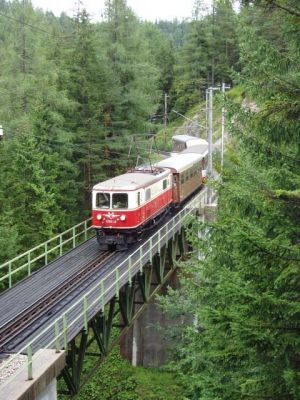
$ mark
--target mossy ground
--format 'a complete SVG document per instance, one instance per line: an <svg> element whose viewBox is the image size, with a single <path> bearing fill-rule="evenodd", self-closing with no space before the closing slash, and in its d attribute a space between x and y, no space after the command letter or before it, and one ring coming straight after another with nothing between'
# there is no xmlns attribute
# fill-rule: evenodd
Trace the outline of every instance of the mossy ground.
<svg viewBox="0 0 300 400"><path fill-rule="evenodd" d="M118 346L116 346L107 358L105 358L97 370L92 371L95 363L95 358L87 356L85 362L84 370L82 378L84 383L79 394L73 397L78 400L174 400L172 399L181 400L185 399L184 390L178 379L174 374L161 369L134 367L120 356ZM59 395L58 400L65 400L70 399L70 397L65 395ZM58 387L63 388L62 382L60 382Z"/></svg>

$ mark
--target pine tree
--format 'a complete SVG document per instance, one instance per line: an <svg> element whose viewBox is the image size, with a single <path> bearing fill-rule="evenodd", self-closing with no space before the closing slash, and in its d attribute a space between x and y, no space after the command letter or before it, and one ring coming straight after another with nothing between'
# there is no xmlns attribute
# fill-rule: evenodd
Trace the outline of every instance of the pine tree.
<svg viewBox="0 0 300 400"><path fill-rule="evenodd" d="M132 134L146 133L153 130L148 117L157 110L161 95L158 89L159 72L155 66L149 62L147 44L143 38L143 33L138 20L124 0L112 0L106 2L106 20L102 29L107 58L115 79L114 85L116 97L107 109L106 136L111 139L107 152L116 163L117 169L111 170L115 173L123 167L128 163L124 158L124 150L128 153L128 137ZM122 166L122 158L125 162Z"/></svg>
<svg viewBox="0 0 300 400"><path fill-rule="evenodd" d="M0 173L1 177L0 190L6 200L1 215L3 232L13 229L12 236L15 251L27 249L50 235L67 227L79 219L76 205L78 200L78 190L75 186L76 169L70 164L71 156L70 151L67 147L69 142L69 135L64 126L65 115L75 108L67 98L65 92L59 89L58 67L53 58L52 50L59 34L54 26L52 31L51 26L42 13L35 13L30 2L23 1L7 4L6 12L10 18L3 21L0 48L3 64L0 72L2 81L0 107L0 119L5 131L5 144L3 148L3 160L6 160ZM16 202L11 191L12 186L25 204L27 223L17 223L18 215L21 214L22 203ZM22 159L25 163L31 159L33 171L27 166L26 185L22 171ZM30 190L29 185L37 187L37 193L31 195L31 208L26 206ZM42 198L44 202L44 210L35 214L36 210L42 208ZM11 173L10 167L15 169L15 175ZM14 243L14 237L18 237L18 243ZM49 193L49 202L46 198ZM40 223L41 229L37 229ZM8 254L5 250L2 254Z"/></svg>
<svg viewBox="0 0 300 400"><path fill-rule="evenodd" d="M10 215L10 226L18 228L18 245L23 249L31 247L35 244L50 237L57 230L55 215L51 212L55 199L54 193L47 184L48 178L42 164L42 156L38 147L37 142L32 133L25 132L10 140L6 149L9 156L9 163L5 162L6 158L1 160L2 165L1 172L3 180L1 183L1 191L5 196L5 200L2 206L2 213L4 217Z"/></svg>
<svg viewBox="0 0 300 400"><path fill-rule="evenodd" d="M233 69L237 70L238 56L238 49L236 33L236 18L230 0L214 1L214 6L211 13L202 15L203 2L195 2L195 9L194 18L191 24L190 30L187 34L182 48L179 53L174 88L176 98L176 102L175 106L178 111L184 112L193 105L198 104L200 97L201 89L210 85L220 84L222 81L231 82Z"/></svg>
<svg viewBox="0 0 300 400"><path fill-rule="evenodd" d="M184 311L196 315L198 323L196 327L186 327L181 334L183 338L177 351L177 368L190 390L191 398L210 400L216 399L229 400L249 399L296 400L300 395L300 375L299 364L300 346L299 303L300 283L299 264L300 260L299 233L299 190L300 178L299 148L300 126L296 116L299 111L299 65L296 61L299 57L299 18L277 7L268 13L263 9L250 6L244 8L240 17L239 38L240 42L242 71L240 77L246 97L242 105L231 104L231 115L234 119L231 129L232 141L219 190L217 222L204 226L195 221L191 236L194 245L202 254L202 262L195 258L186 267L191 277L184 280L183 297L187 306ZM200 241L198 237L199 229L207 233L206 238ZM291 6L287 1L281 4L287 7Z"/></svg>
<svg viewBox="0 0 300 400"><path fill-rule="evenodd" d="M145 58L149 63L151 65L155 65L159 73L158 88L161 94L161 103L159 109L157 110L157 114L162 115L164 111L164 93L170 93L173 85L174 77L175 55L175 42L159 29L157 25L150 23L144 23L142 27L146 43L146 47L149 49L148 52L143 54Z"/></svg>

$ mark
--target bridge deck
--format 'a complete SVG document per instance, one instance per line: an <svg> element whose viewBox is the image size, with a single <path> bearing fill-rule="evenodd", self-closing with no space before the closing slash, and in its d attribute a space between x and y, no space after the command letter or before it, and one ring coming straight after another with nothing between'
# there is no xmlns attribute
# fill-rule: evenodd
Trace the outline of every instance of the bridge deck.
<svg viewBox="0 0 300 400"><path fill-rule="evenodd" d="M143 267L177 233L181 231L184 216L193 211L198 205L199 201L203 203L205 198L205 190L198 194L181 210L175 215L171 216L160 224L155 231L147 234L142 241L137 243L127 252L116 253L85 279L81 285L65 292L63 298L49 306L46 311L36 316L32 322L19 330L18 334L5 344L4 350L10 352L23 351L33 338L31 345L34 352L41 348L55 348L55 340L59 340L59 348L64 347L65 343L75 337L85 325L86 321L90 319L98 312L116 295L121 287L131 280ZM100 251L95 238L92 238L46 266L0 295L0 308L2 312L0 318L0 330L8 321L12 320L49 292L52 288L69 279L88 264L99 258Z"/></svg>
<svg viewBox="0 0 300 400"><path fill-rule="evenodd" d="M49 264L40 269L11 288L0 294L0 307L1 311L0 318L0 328L24 311L37 301L46 295L50 291L61 282L66 281L85 265L95 259L99 252L99 248L95 238L90 239Z"/></svg>

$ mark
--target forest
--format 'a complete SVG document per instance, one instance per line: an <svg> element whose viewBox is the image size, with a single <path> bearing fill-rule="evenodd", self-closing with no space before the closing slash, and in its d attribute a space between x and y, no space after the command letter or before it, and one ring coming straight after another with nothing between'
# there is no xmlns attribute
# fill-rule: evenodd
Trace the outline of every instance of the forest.
<svg viewBox="0 0 300 400"><path fill-rule="evenodd" d="M60 17L33 7L30 0L0 0L0 124L4 132L0 144L0 263L5 261L83 220L90 214L90 192L94 184L135 165L137 157L148 154L149 139L163 130L164 102L167 93L169 110L174 109L183 114L204 104L205 88L226 82L232 89L225 94L229 137L220 181L210 183L218 190L218 210L216 222L203 224L194 219L189 230L189 239L196 250L182 266L181 288L160 299L162 309L171 316L191 315L197 323L192 326L179 326L171 332L177 343L171 355L168 370L175 376L183 392L182 399L221 400L296 400L300 398L300 70L300 5L298 0L213 0L213 7L208 9L205 1L195 0L191 19L149 22L140 20L123 0L107 0L102 22L93 22L79 1L73 18L63 13ZM160 399L160 397L137 397L133 382L127 387L118 388L113 397L87 392L90 399ZM178 116L169 112L168 123L172 123ZM206 234L200 241L198 232L203 230Z"/></svg>

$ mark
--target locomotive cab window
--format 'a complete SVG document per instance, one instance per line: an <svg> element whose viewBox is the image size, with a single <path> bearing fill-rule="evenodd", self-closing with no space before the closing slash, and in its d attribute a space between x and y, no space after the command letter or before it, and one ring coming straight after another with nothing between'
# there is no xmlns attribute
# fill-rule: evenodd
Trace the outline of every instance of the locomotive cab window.
<svg viewBox="0 0 300 400"><path fill-rule="evenodd" d="M166 189L168 185L167 184L167 179L163 180L163 190L165 190Z"/></svg>
<svg viewBox="0 0 300 400"><path fill-rule="evenodd" d="M137 194L137 205L140 206L141 204L141 194L139 191Z"/></svg>
<svg viewBox="0 0 300 400"><path fill-rule="evenodd" d="M114 193L112 196L112 208L115 209L127 209L128 207L128 194L126 193Z"/></svg>
<svg viewBox="0 0 300 400"><path fill-rule="evenodd" d="M105 193L101 192L96 194L96 207L99 208L109 209L110 207L110 195L109 193Z"/></svg>
<svg viewBox="0 0 300 400"><path fill-rule="evenodd" d="M149 188L150 189L146 189L145 196L145 201L147 201L151 199L151 189Z"/></svg>

